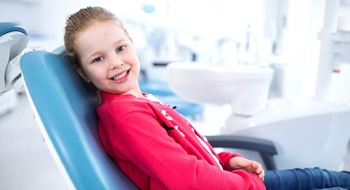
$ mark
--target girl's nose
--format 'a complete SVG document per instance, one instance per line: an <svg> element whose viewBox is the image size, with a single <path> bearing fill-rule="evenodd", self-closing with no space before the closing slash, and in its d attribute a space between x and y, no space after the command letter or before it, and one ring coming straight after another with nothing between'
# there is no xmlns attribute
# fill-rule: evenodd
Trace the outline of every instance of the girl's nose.
<svg viewBox="0 0 350 190"><path fill-rule="evenodd" d="M114 55L111 60L110 66L111 64L111 69L114 69L122 66L124 62L123 61L123 60L120 56Z"/></svg>

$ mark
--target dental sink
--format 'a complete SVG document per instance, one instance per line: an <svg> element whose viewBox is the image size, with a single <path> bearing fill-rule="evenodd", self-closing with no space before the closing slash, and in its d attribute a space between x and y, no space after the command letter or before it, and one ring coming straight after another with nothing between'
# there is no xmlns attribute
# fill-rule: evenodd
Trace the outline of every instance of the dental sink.
<svg viewBox="0 0 350 190"><path fill-rule="evenodd" d="M179 96L189 101L197 103L222 103L231 104L233 113L238 115L247 116L251 116L265 109L267 104L269 89L273 75L273 69L268 67L252 66L248 65L238 66L210 65L197 62L174 62L167 66L169 87Z"/></svg>

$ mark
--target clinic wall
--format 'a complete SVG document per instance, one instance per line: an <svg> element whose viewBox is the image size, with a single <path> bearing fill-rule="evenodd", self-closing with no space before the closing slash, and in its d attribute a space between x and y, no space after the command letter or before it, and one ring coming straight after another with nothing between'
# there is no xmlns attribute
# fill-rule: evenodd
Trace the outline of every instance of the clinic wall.
<svg viewBox="0 0 350 190"><path fill-rule="evenodd" d="M323 26L325 6L325 0L289 0L287 22L283 30L281 55L287 63L287 72L284 83L284 91L283 95L287 97L299 97L306 98L313 97L315 93L318 66L319 62L320 46L320 40L318 39L318 35Z"/></svg>
<svg viewBox="0 0 350 190"><path fill-rule="evenodd" d="M40 48L44 47L50 50L62 45L63 41L63 35L64 31L65 21L70 14L76 11L80 8L89 5L100 5L92 0L79 1L59 0L61 1L47 0L0 0L0 22L14 22L19 24L23 26L27 31L31 39L29 43L30 47Z"/></svg>

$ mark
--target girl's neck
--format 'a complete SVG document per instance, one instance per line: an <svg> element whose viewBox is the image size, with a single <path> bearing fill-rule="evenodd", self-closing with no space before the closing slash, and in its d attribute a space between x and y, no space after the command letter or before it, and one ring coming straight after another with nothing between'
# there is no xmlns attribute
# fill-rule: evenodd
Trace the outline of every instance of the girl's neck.
<svg viewBox="0 0 350 190"><path fill-rule="evenodd" d="M136 89L138 90L133 90L126 93L124 94L127 94L135 96L137 98L145 98L144 94L142 93L140 89Z"/></svg>

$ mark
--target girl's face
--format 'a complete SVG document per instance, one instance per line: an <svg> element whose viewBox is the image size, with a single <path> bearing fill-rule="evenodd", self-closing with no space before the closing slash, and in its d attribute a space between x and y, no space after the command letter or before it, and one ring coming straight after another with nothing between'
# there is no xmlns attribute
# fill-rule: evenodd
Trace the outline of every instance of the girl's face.
<svg viewBox="0 0 350 190"><path fill-rule="evenodd" d="M116 22L107 21L105 22L95 22L85 30L78 34L74 46L80 58L81 68L77 68L78 73L82 76L85 81L93 83L99 90L111 93L124 94L132 94L138 97L142 95L138 85L138 77L140 70L140 64L134 47L131 41L128 37L125 32Z"/></svg>

